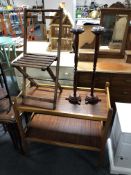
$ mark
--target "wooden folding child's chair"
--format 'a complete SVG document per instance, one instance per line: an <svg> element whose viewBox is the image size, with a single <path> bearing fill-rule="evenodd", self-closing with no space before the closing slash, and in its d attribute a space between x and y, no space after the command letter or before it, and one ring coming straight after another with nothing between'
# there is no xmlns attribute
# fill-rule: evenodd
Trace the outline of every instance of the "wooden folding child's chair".
<svg viewBox="0 0 131 175"><path fill-rule="evenodd" d="M25 9L24 14L24 55L20 57L19 57L12 62L12 65L16 67L23 75L23 82L22 97L23 103L27 105L36 106L44 108L55 109L56 105L57 96L58 92L58 87L61 93L62 89L58 81L59 73L60 56L61 44L62 23L62 17L63 13L62 9ZM28 53L27 48L28 24L27 26L27 23L29 18L35 19L38 22L39 15L41 15L44 13L45 20L48 19L57 20L58 24L58 37L57 48L58 48L55 56L51 54L40 54ZM32 68L39 69L42 71L47 71L52 79L54 83L54 85L50 86L46 86L46 88L45 89L45 84L41 84L36 80L29 75L26 70L29 68ZM56 62L56 69L55 73L51 70L51 66L53 62ZM30 82L31 87L27 90L26 85L26 80L27 78ZM50 91L51 96L47 96L47 91ZM55 12L55 15L50 16L51 12ZM39 50L39 48L37 48L37 43L36 46L37 50Z"/></svg>

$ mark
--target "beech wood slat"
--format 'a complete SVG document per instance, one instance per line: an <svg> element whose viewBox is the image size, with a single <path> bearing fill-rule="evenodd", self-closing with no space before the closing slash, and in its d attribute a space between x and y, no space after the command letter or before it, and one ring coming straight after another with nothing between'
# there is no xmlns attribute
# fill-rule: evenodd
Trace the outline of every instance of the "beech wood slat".
<svg viewBox="0 0 131 175"><path fill-rule="evenodd" d="M13 61L13 63L16 63L20 60L24 60L22 59L26 60L31 61L33 60L37 62L38 61L44 61L42 62L47 61L52 62L56 60L56 57L49 58L47 57L48 58L44 57L39 57L41 58L37 57L22 57L18 59Z"/></svg>
<svg viewBox="0 0 131 175"><path fill-rule="evenodd" d="M20 59L18 60L23 60L32 61L36 62L36 58L31 58L27 57L29 58L25 57L23 57ZM37 62L40 61L44 61L42 62L47 61L52 62L52 60L48 58L41 58L43 59L38 58L37 61Z"/></svg>
<svg viewBox="0 0 131 175"><path fill-rule="evenodd" d="M25 56L20 58L21 60L22 58L29 59L33 59L33 57L36 61L39 60L52 60L52 61L56 60L56 57L47 57L43 56L45 57L35 56L37 57L33 56L28 57L30 56Z"/></svg>
<svg viewBox="0 0 131 175"><path fill-rule="evenodd" d="M53 59L58 57L54 56L42 55L36 54L38 55L35 54L34 56L33 54L27 55L25 53L23 57L36 58L48 58Z"/></svg>
<svg viewBox="0 0 131 175"><path fill-rule="evenodd" d="M37 63L38 64L42 64L40 65L44 64L42 65L47 64L52 64L52 61L42 61L38 60ZM30 60L27 60L24 59L20 60L16 63L28 63L26 64L30 63ZM31 60L31 63L34 64L37 62L35 60Z"/></svg>
<svg viewBox="0 0 131 175"><path fill-rule="evenodd" d="M40 66L37 66L33 65L33 66L29 64L28 63L28 67L27 64L18 63L16 62L17 63L13 62L12 65L15 66L21 67L25 67L38 68L40 69L44 67Z"/></svg>
<svg viewBox="0 0 131 175"><path fill-rule="evenodd" d="M28 68L28 65L33 65L38 66L45 67L50 64L53 62L42 62L44 63L40 62L31 62L33 61L29 62L31 61L25 61L27 60L23 61L25 60L19 60L18 59L17 64L26 64Z"/></svg>
<svg viewBox="0 0 131 175"><path fill-rule="evenodd" d="M18 60L24 60L30 62L28 61L32 61L36 62L36 59L32 58L28 58L24 57L21 59ZM52 60L48 59L37 59L37 63L38 61L41 62L39 61L43 62L47 62L46 61L52 62Z"/></svg>
<svg viewBox="0 0 131 175"><path fill-rule="evenodd" d="M36 53L38 54L29 53L28 54L24 54L24 57L31 57L32 56L33 57L34 55L34 58L37 54L38 57L48 57L53 58L51 57L55 58L53 57L57 58L57 56L53 55L48 54L50 55L46 54L40 54Z"/></svg>
<svg viewBox="0 0 131 175"><path fill-rule="evenodd" d="M56 59L56 57L40 57L42 56L38 57L35 55L32 56L31 54L31 57L27 56L28 57L22 57L18 59L13 61L12 65L15 66L26 67L39 68L43 70L46 70Z"/></svg>

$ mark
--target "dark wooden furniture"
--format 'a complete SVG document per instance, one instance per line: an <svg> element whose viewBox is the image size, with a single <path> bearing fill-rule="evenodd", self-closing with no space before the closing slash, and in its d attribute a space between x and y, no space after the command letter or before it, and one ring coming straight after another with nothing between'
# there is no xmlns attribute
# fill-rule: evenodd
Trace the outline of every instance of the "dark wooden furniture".
<svg viewBox="0 0 131 175"><path fill-rule="evenodd" d="M123 59L114 59L108 58L110 59L99 58L98 61L97 65L96 74L95 87L98 88L103 88L105 84L106 80L110 82L110 90L111 102L114 107L114 102L131 102L131 64L125 63L125 60ZM78 65L78 83L79 87L89 87L91 86L91 82L90 81L92 73L92 69L93 63L89 62L79 62Z"/></svg>
<svg viewBox="0 0 131 175"><path fill-rule="evenodd" d="M126 43L129 31L128 30L129 26L129 22L131 19L131 9L121 8L115 8L109 7L111 8L102 8L101 11L101 25L105 27L107 30L107 32L104 32L102 37L101 38L100 56L103 57L108 57L110 56L111 58L115 57L119 58L124 56L124 52L126 48ZM107 48L103 47L101 46L107 46ZM123 32L121 31L122 29L123 31ZM125 17L125 21L124 19ZM119 28L118 26L119 24ZM119 38L118 36L119 34ZM122 37L123 35L123 39Z"/></svg>
<svg viewBox="0 0 131 175"><path fill-rule="evenodd" d="M130 22L129 22L131 19L131 9L123 8L118 8L118 6L115 7L107 8L101 8L101 14L100 25L104 27L105 27L106 31L101 35L100 44L100 49L99 56L103 58L114 58L114 57L119 59L124 57L124 53L125 49L129 50L131 46L130 45L131 41L130 34ZM91 28L94 26L86 25L88 26L84 26L85 32L81 35L80 40L79 49L80 47L79 56L79 60L82 61L91 61L93 60L94 50L94 37L92 33L91 35ZM118 28L118 24L119 22L119 26ZM118 36L119 34L119 38Z"/></svg>
<svg viewBox="0 0 131 175"><path fill-rule="evenodd" d="M74 35L73 48L75 54L74 59L74 72L73 87L73 93L66 99L69 100L70 103L76 104L80 104L81 100L81 98L77 92L77 73L78 57L78 51L79 39L79 35L84 32L84 29L82 28L78 28L80 27L71 29L71 33L75 34Z"/></svg>
<svg viewBox="0 0 131 175"><path fill-rule="evenodd" d="M44 96L43 99L38 96L34 97L34 101L44 101L52 104L52 109L55 109L56 105L57 95L58 91L58 87L60 92L62 91L62 89L58 81L59 73L60 54L61 46L61 40L62 26L62 22L63 10L61 9L56 10L48 9L49 10L41 9L25 9L24 14L24 54L22 57L18 58L15 59L12 63L12 65L18 69L18 71L22 73L23 77L23 87L22 91L23 99L24 101L25 98L32 99L32 97L31 95L27 96L26 93L27 93L26 84L26 79L28 79L31 83L31 87L33 87L37 88L41 87L41 92L43 86L36 80L34 79L38 79L36 77L32 78L27 72L27 68L35 68L39 69L43 71L47 71L52 79L55 85L52 89L52 97L50 98L47 97L49 96ZM42 54L38 54L39 52L39 48L38 51L36 54L30 53L28 53L27 46L27 32L28 34L27 27L28 27L27 23L27 19L30 18L37 18L40 13L45 15L45 19L48 19L57 20L58 24L58 42L56 55ZM56 62L56 69L55 74L52 70L50 66L51 66L53 62ZM49 14L50 12L54 12L58 14L55 16L50 16ZM41 81L43 80L42 78Z"/></svg>
<svg viewBox="0 0 131 175"><path fill-rule="evenodd" d="M125 58L124 56L126 63L131 63L131 50L125 50Z"/></svg>
<svg viewBox="0 0 131 175"><path fill-rule="evenodd" d="M100 101L99 97L95 95L94 91L95 83L95 78L97 63L97 61L99 53L99 40L100 34L102 34L104 30L104 28L100 26L96 26L98 27L93 27L92 29L92 33L96 34L95 35L95 50L93 62L93 69L91 81L91 93L86 96L85 101L86 104L91 103L89 104L94 104L99 102Z"/></svg>
<svg viewBox="0 0 131 175"><path fill-rule="evenodd" d="M20 149L20 137L18 128L16 122L15 117L15 113L12 105L12 101L10 96L8 87L4 71L1 64L0 62L0 124L3 124L3 127L6 133L7 130L10 136L12 141L15 148L16 149Z"/></svg>
<svg viewBox="0 0 131 175"><path fill-rule="evenodd" d="M72 88L64 87L62 93L58 97L55 110L50 110L39 107L34 107L30 104L26 105L22 103L19 96L16 99L15 104L17 113L16 118L17 123L21 134L22 144L23 151L26 152L26 147L27 141L35 141L58 145L63 146L84 149L89 150L96 151L100 152L100 157L102 158L106 141L107 135L109 128L112 116L112 110L110 104L110 99L108 83L104 89L95 89L96 95L97 93L102 100L97 104L92 105L90 104L85 104L85 98L87 91L90 91L90 89L83 89L79 88L78 90L81 96L81 105L76 105L69 103L66 99L72 91ZM29 121L29 122L25 128L22 124L22 120L19 116L20 111L33 112L32 116Z"/></svg>
<svg viewBox="0 0 131 175"><path fill-rule="evenodd" d="M131 50L131 24L129 24L127 37L126 44L126 50Z"/></svg>
<svg viewBox="0 0 131 175"><path fill-rule="evenodd" d="M0 112L0 124L4 125L3 126L4 131L9 133L11 139L15 149L17 150L21 150L21 145L20 143L21 141L18 126L17 128L17 124L15 118L15 113L12 107L11 109L8 113L7 111ZM8 104L9 106L8 100L4 100L2 103L2 107L5 108L7 108ZM0 101L0 105L1 107L1 103Z"/></svg>
<svg viewBox="0 0 131 175"><path fill-rule="evenodd" d="M10 93L9 95L9 91L6 78L3 68L2 64L0 62L0 85L1 83L0 91L0 95L1 105L2 105L2 99L3 100L7 99L8 100L8 104L7 108L1 106L0 112L4 112L5 111L9 112L11 108L12 103Z"/></svg>

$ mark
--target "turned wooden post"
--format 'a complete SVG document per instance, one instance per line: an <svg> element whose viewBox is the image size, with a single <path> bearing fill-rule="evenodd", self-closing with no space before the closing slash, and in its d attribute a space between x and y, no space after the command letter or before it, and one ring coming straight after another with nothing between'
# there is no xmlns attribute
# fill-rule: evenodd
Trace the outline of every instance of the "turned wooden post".
<svg viewBox="0 0 131 175"><path fill-rule="evenodd" d="M90 94L86 96L85 101L86 104L95 104L99 102L101 100L94 94L95 80L96 68L97 64L97 60L99 52L99 38L100 34L104 31L104 27L98 26L97 27L93 27L92 30L92 31L95 35L95 50L94 57L93 66L93 70L91 82L91 92Z"/></svg>
<svg viewBox="0 0 131 175"><path fill-rule="evenodd" d="M79 34L83 33L84 31L84 29L79 27L78 27L71 29L71 31L74 35L74 40L73 47L75 55L74 58L74 74L73 89L73 94L72 94L66 99L69 100L70 103L75 104L80 104L81 98L79 95L78 93L77 95L77 72L78 56L78 51L79 47L78 49L79 43Z"/></svg>

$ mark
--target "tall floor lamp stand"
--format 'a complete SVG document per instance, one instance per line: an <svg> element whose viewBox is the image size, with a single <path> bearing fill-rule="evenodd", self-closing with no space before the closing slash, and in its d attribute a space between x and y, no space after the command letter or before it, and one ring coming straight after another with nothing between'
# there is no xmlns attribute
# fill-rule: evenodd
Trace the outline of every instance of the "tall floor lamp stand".
<svg viewBox="0 0 131 175"><path fill-rule="evenodd" d="M85 103L88 104L88 103L91 104L95 104L99 102L100 101L101 101L98 96L97 97L94 93L95 81L96 68L97 64L97 60L99 52L99 38L100 34L104 31L104 27L98 26L97 27L93 27L92 29L92 33L96 34L95 35L95 40L96 38L95 43L95 50L94 57L93 66L93 70L91 82L91 93L87 95L85 99Z"/></svg>
<svg viewBox="0 0 131 175"><path fill-rule="evenodd" d="M71 31L74 35L74 40L73 47L75 55L74 58L74 74L73 89L73 94L70 95L67 99L70 103L75 104L80 104L81 100L81 98L79 94L77 92L77 70L78 58L78 54L79 38L79 34L83 33L84 31L84 29L79 27L77 27L72 29L71 30Z"/></svg>

